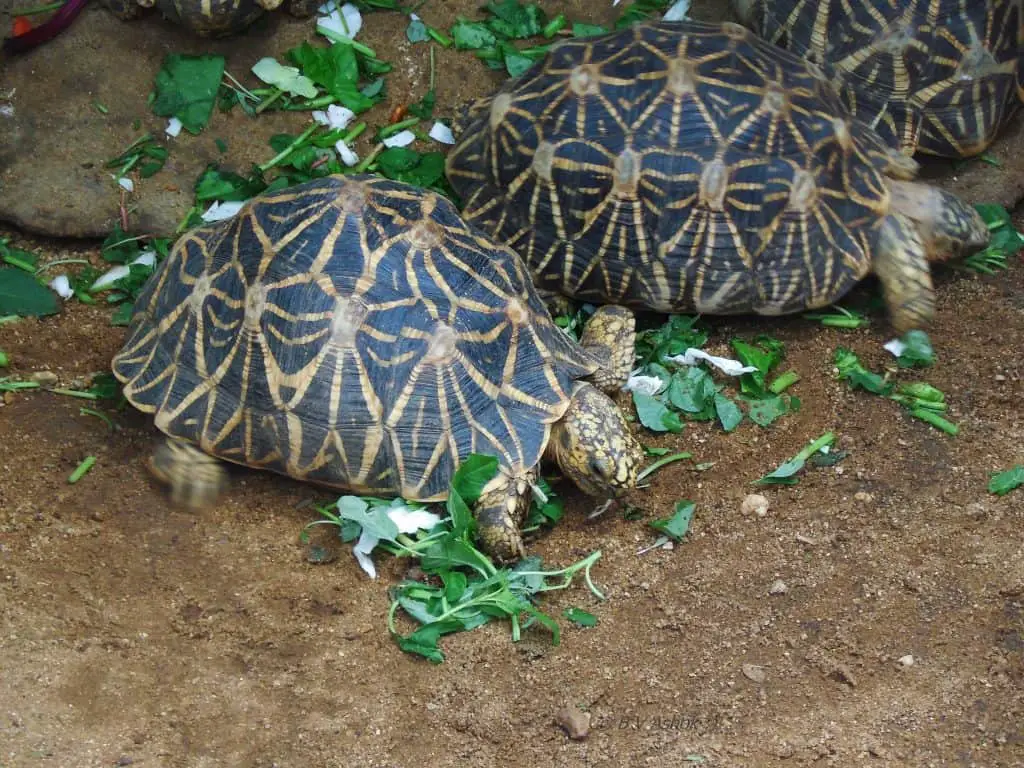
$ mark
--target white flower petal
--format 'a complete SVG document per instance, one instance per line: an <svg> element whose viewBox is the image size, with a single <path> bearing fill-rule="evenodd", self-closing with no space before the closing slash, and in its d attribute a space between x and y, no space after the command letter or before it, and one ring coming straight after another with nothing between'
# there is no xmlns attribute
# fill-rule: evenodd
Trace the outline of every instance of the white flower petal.
<svg viewBox="0 0 1024 768"><path fill-rule="evenodd" d="M691 4L691 0L678 0L664 13L663 20L668 21L680 21L686 19Z"/></svg>
<svg viewBox="0 0 1024 768"><path fill-rule="evenodd" d="M52 289L60 296L66 300L75 294L71 288L69 279L66 274L61 274L52 279L48 285Z"/></svg>
<svg viewBox="0 0 1024 768"><path fill-rule="evenodd" d="M237 214L244 204L244 201L231 201L227 202L215 201L201 217L205 221L209 222L227 219Z"/></svg>
<svg viewBox="0 0 1024 768"><path fill-rule="evenodd" d="M422 529L429 530L442 521L440 517L423 509L415 509L402 505L388 509L387 515L395 523L401 533L413 533Z"/></svg>
<svg viewBox="0 0 1024 768"><path fill-rule="evenodd" d="M389 148L394 147L405 147L412 143L416 137L412 131L407 129L400 132L383 140L384 145Z"/></svg>
<svg viewBox="0 0 1024 768"><path fill-rule="evenodd" d="M119 186L129 192L134 192L134 184L132 180L126 177L122 177L117 179Z"/></svg>
<svg viewBox="0 0 1024 768"><path fill-rule="evenodd" d="M429 133L430 137L439 142L445 144L454 144L455 140L451 128L438 120L432 127Z"/></svg>
<svg viewBox="0 0 1024 768"><path fill-rule="evenodd" d="M90 291L98 291L108 287L117 281L129 275L130 271L128 265L116 265L98 278L94 282L90 287Z"/></svg>
<svg viewBox="0 0 1024 768"><path fill-rule="evenodd" d="M361 533L359 538L353 548L353 553L361 568L373 579L377 577L375 566L370 554L379 542L379 538L369 533L364 529Z"/></svg>
<svg viewBox="0 0 1024 768"><path fill-rule="evenodd" d="M338 35L348 39L354 39L362 27L362 17L358 8L350 3L346 3L339 9L332 10L328 15L317 18L317 32L326 29Z"/></svg>
<svg viewBox="0 0 1024 768"><path fill-rule="evenodd" d="M888 351L897 358L901 356L906 349L906 344L896 337L882 346Z"/></svg>
<svg viewBox="0 0 1024 768"><path fill-rule="evenodd" d="M151 267L156 265L156 251L149 249L144 251L130 263L135 264L140 264Z"/></svg>
<svg viewBox="0 0 1024 768"><path fill-rule="evenodd" d="M341 160L346 166L351 167L355 166L359 161L358 155L342 140L338 140L335 145L335 148Z"/></svg>
<svg viewBox="0 0 1024 768"><path fill-rule="evenodd" d="M318 8L318 13L325 15L332 13L333 11L337 9L337 4L336 0L329 0Z"/></svg>
<svg viewBox="0 0 1024 768"><path fill-rule="evenodd" d="M334 130L346 128L356 114L351 110L338 104L330 104L325 112L319 110L311 112L313 119L318 123L329 127Z"/></svg>
<svg viewBox="0 0 1024 768"><path fill-rule="evenodd" d="M659 392L663 387L664 383L660 377L643 375L631 374L624 388L628 391L638 392L649 396L653 396Z"/></svg>
<svg viewBox="0 0 1024 768"><path fill-rule="evenodd" d="M705 361L718 368L729 376L736 376L759 370L754 366L744 366L739 361L713 355L696 348L689 348L682 355L668 356L665 360L681 365L687 365L691 366L699 364L699 361Z"/></svg>
<svg viewBox="0 0 1024 768"><path fill-rule="evenodd" d="M180 119L176 117L172 117L168 122L165 132L168 136L177 137L180 133L183 127L183 125Z"/></svg>

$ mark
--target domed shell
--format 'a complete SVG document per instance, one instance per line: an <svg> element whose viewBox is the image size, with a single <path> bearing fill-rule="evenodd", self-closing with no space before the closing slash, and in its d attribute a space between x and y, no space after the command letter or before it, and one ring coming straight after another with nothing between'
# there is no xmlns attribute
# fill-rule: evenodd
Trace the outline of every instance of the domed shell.
<svg viewBox="0 0 1024 768"><path fill-rule="evenodd" d="M466 224L446 198L400 183L367 176L337 176L309 182L252 200L232 219L199 227L183 236L140 294L125 345L112 364L131 404L154 415L157 428L222 459L340 488L428 501L443 499L460 460L472 452L495 455L514 474L533 467L541 458L552 424L566 412L573 381L596 370L594 362L553 323L519 258Z"/></svg>
<svg viewBox="0 0 1024 768"><path fill-rule="evenodd" d="M860 120L874 127L886 141L905 150L955 158L975 155L985 150L1021 104L1020 78L1024 75L1024 4L1016 0L816 0L732 0L743 21L762 37L823 68L834 81L845 104Z"/></svg>
<svg viewBox="0 0 1024 768"><path fill-rule="evenodd" d="M763 41L740 25L658 22L559 44L524 74L469 109L447 164L449 178L464 202L463 215L523 255L539 286L584 300L680 312L784 314L831 303L870 271L874 229L888 208L887 170L912 175L914 163L886 146L876 134L851 120L820 70Z"/></svg>

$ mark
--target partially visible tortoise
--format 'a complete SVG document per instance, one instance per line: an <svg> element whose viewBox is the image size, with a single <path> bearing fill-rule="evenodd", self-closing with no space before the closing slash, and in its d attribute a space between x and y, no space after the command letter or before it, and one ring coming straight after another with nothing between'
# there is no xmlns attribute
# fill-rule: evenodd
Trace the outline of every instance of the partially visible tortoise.
<svg viewBox="0 0 1024 768"><path fill-rule="evenodd" d="M221 37L241 32L268 11L273 11L285 4L290 14L299 18L311 17L323 0L102 0L104 5L121 20L131 20L141 15L144 10L155 7L172 21L200 36L209 37Z"/></svg>
<svg viewBox="0 0 1024 768"><path fill-rule="evenodd" d="M833 304L872 271L880 278L894 326L900 331L922 326L932 318L934 299L928 260L968 253L986 245L990 234L976 211L948 192L912 181L918 165L849 115L819 70L733 23L657 22L556 45L524 74L505 83L496 94L473 103L457 127L458 140L447 158L446 172L463 205L463 216L521 254L542 291L583 300L671 312L780 315Z"/></svg>
<svg viewBox="0 0 1024 768"><path fill-rule="evenodd" d="M168 436L150 461L155 475L170 484L173 499L195 509L212 503L224 487L224 460L327 486L427 502L445 499L453 473L470 452L495 455L502 470L475 507L484 547L499 559L514 559L523 553L518 527L529 505L536 466L546 455L586 493L612 498L633 487L644 455L619 409L606 393L624 385L633 357L635 323L629 310L608 306L594 315L578 345L553 323L518 256L466 224L446 198L402 183L369 176L332 176L254 198L232 219L201 226L182 236L138 297L127 340L111 366L133 406L155 416L155 425Z"/></svg>
<svg viewBox="0 0 1024 768"><path fill-rule="evenodd" d="M768 40L821 67L837 87L845 104L860 120L873 126L889 142L910 154L917 152L956 158L983 153L1024 100L1024 0L732 0L742 21Z"/></svg>

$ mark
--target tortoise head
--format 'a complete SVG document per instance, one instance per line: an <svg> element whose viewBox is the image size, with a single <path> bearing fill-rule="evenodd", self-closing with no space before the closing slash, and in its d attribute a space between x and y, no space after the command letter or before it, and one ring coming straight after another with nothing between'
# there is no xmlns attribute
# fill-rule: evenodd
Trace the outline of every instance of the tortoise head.
<svg viewBox="0 0 1024 768"><path fill-rule="evenodd" d="M573 391L570 405L562 419L553 425L549 446L561 470L583 491L589 495L600 497L617 497L636 486L638 473L644 460L643 450L631 432L623 415L613 400L591 384L580 381Z"/></svg>
<svg viewBox="0 0 1024 768"><path fill-rule="evenodd" d="M939 261L971 255L987 246L991 236L989 229L975 208L949 192L934 186L918 182L889 180L891 211L904 215L915 223L923 241L927 259L931 261Z"/></svg>

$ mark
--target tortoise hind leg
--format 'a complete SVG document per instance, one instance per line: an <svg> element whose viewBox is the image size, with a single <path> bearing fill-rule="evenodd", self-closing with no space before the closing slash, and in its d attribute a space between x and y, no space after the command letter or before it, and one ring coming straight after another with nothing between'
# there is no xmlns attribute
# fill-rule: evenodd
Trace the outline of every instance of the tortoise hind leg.
<svg viewBox="0 0 1024 768"><path fill-rule="evenodd" d="M601 367L588 378L598 389L610 394L617 392L626 384L635 358L636 323L634 313L626 307L611 305L599 307L589 320L581 336L580 342L584 349L599 362Z"/></svg>
<svg viewBox="0 0 1024 768"><path fill-rule="evenodd" d="M205 453L190 443L169 437L156 445L149 462L149 470L160 481L170 486L171 502L194 511L212 506L227 486L228 474L219 460Z"/></svg>

